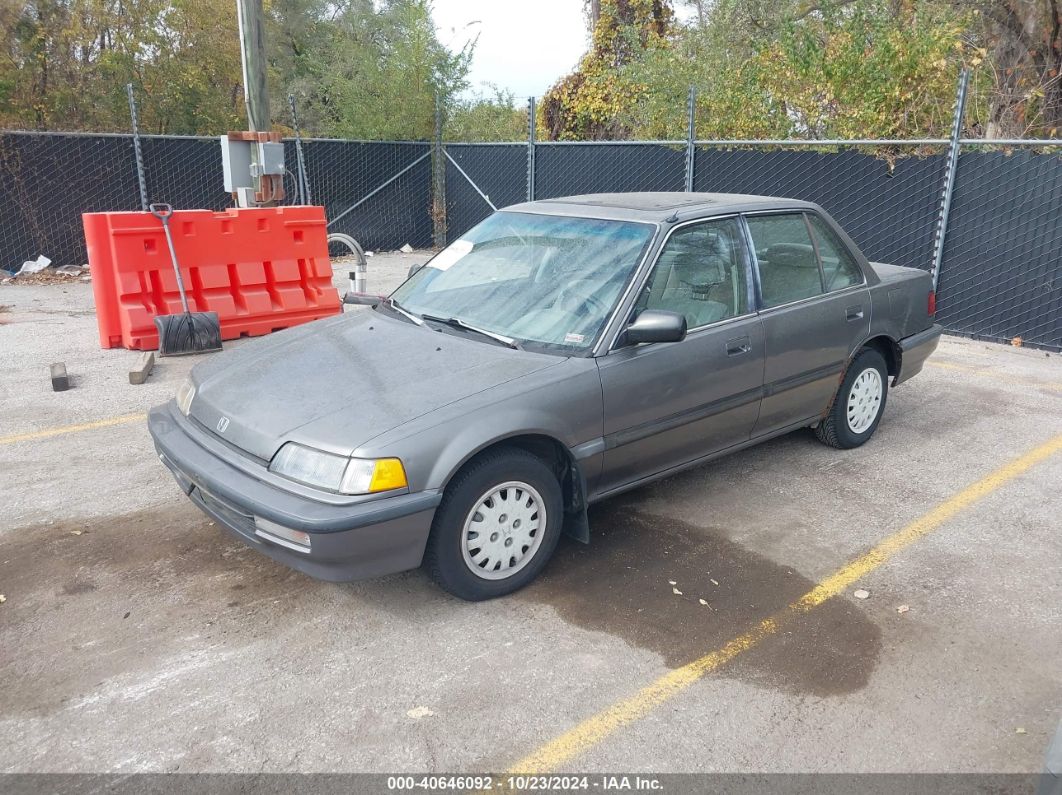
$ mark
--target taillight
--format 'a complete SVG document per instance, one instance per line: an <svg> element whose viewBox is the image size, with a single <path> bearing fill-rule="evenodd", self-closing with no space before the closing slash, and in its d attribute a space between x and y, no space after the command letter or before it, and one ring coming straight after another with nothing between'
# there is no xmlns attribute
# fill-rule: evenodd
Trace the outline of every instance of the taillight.
<svg viewBox="0 0 1062 795"><path fill-rule="evenodd" d="M936 296L935 291L931 290L928 295L928 299L927 312L930 317L935 316L936 310Z"/></svg>

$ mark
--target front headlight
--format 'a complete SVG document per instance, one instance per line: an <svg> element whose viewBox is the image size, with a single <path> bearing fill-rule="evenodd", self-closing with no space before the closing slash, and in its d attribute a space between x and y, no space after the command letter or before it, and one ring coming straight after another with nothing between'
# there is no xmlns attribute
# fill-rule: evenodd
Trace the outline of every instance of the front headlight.
<svg viewBox="0 0 1062 795"><path fill-rule="evenodd" d="M351 459L345 471L340 490L344 494L368 494L408 487L403 465L397 457L373 460L359 459Z"/></svg>
<svg viewBox="0 0 1062 795"><path fill-rule="evenodd" d="M400 459L392 458L371 460L365 459L354 459L318 450L295 443L289 442L275 455L269 466L271 471L304 484L343 494L358 495L382 492L407 487L407 479Z"/></svg>
<svg viewBox="0 0 1062 795"><path fill-rule="evenodd" d="M176 392L176 402L179 409L183 415L188 416L190 409L196 390L194 382L189 378L183 382Z"/></svg>

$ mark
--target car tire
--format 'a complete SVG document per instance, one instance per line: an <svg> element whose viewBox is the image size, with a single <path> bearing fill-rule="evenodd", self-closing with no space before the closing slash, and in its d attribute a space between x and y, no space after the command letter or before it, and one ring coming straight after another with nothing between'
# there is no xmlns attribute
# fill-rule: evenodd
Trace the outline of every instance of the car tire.
<svg viewBox="0 0 1062 795"><path fill-rule="evenodd" d="M851 361L826 416L814 429L819 441L838 449L849 449L861 446L873 435L880 421L885 408L888 392L888 375L886 362L879 352L871 348L863 348Z"/></svg>
<svg viewBox="0 0 1062 795"><path fill-rule="evenodd" d="M481 455L463 468L448 485L434 517L425 554L425 565L433 579L449 593L468 601L480 601L509 594L525 586L539 574L556 548L564 522L562 492L556 476L547 464L531 453L517 448L504 448Z"/></svg>

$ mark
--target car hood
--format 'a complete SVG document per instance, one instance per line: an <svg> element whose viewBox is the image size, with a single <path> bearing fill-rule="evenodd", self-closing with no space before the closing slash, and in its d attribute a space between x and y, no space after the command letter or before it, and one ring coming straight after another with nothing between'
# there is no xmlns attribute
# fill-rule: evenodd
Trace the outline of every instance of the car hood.
<svg viewBox="0 0 1062 795"><path fill-rule="evenodd" d="M249 454L267 461L288 440L347 455L374 437L422 415L495 386L558 364L562 359L550 355L515 350L479 340L431 330L372 311L362 310L276 334L215 356L192 370L197 389L189 414L206 429Z"/></svg>

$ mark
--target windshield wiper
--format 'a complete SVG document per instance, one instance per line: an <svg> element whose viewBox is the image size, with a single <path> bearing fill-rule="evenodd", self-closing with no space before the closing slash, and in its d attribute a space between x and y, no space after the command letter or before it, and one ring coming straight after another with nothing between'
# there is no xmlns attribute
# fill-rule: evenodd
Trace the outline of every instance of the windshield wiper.
<svg viewBox="0 0 1062 795"><path fill-rule="evenodd" d="M386 296L383 302L389 308L407 318L415 324L419 326L424 326L424 320L420 317L402 307L394 297Z"/></svg>
<svg viewBox="0 0 1062 795"><path fill-rule="evenodd" d="M442 317L429 314L422 314L423 320L433 321L453 327L473 332L502 343L511 348L519 350L523 350L522 346L514 339L485 329L480 328L467 322L455 317Z"/></svg>

